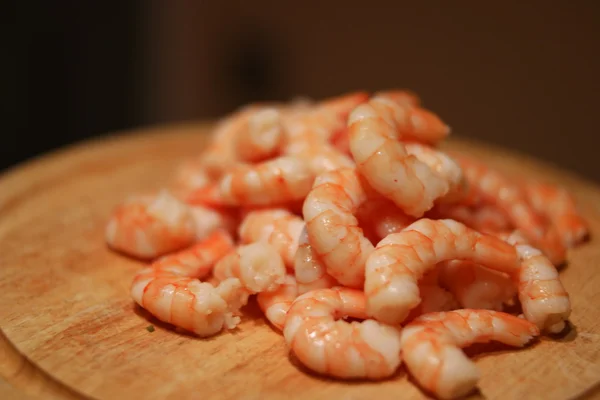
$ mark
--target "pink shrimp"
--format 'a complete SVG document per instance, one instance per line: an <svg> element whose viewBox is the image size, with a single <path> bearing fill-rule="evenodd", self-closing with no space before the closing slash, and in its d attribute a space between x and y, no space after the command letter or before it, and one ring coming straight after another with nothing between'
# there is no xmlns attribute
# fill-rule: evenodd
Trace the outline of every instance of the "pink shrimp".
<svg viewBox="0 0 600 400"><path fill-rule="evenodd" d="M218 207L211 207L199 205L193 205L189 207L192 218L194 222L196 240L202 240L204 239L217 230L224 230L232 234L235 233L235 229L238 223L239 219L236 214L236 211L230 209Z"/></svg>
<svg viewBox="0 0 600 400"><path fill-rule="evenodd" d="M509 302L515 297L517 290L515 285L510 276L502 273L485 268L472 262L461 260L454 260L438 264L440 283L452 293L463 308L468 308L489 309L499 311L503 309L505 303Z"/></svg>
<svg viewBox="0 0 600 400"><path fill-rule="evenodd" d="M421 106L421 101L417 94L409 90L404 89L400 90L396 89L397 90L390 90L380 91L375 93L374 97L381 97L389 99L402 106L411 107L417 107Z"/></svg>
<svg viewBox="0 0 600 400"><path fill-rule="evenodd" d="M586 223L578 211L575 200L565 189L548 184L538 183L528 183L524 185L524 189L532 206L536 212L549 219L551 224L556 228L560 236L565 247L570 248L583 241L588 233L588 228Z"/></svg>
<svg viewBox="0 0 600 400"><path fill-rule="evenodd" d="M401 337L402 349L402 357L410 373L423 388L444 399L456 398L467 394L474 388L480 378L477 367L460 349L475 343L482 343L497 341L511 346L522 347L539 335L539 329L532 323L520 318L496 311L464 309L454 311L425 314L403 328Z"/></svg>
<svg viewBox="0 0 600 400"><path fill-rule="evenodd" d="M173 194L180 199L184 199L193 191L204 187L211 183L211 178L199 159L195 158L191 158L180 164L176 171L174 179L170 187Z"/></svg>
<svg viewBox="0 0 600 400"><path fill-rule="evenodd" d="M482 234L452 220L440 220L420 219L399 233L389 235L379 243L366 261L365 282L364 288L367 298L367 310L370 316L387 323L400 323L405 319L410 311L420 303L418 280L440 262L455 259L466 259L514 276L520 267L518 257L514 247L493 236Z"/></svg>
<svg viewBox="0 0 600 400"><path fill-rule="evenodd" d="M188 197L187 201L192 204L202 204L230 206L250 205L254 206L275 205L299 200L305 197L309 190L315 177L303 159L298 157L283 156L257 164L237 164L228 172L224 174L217 185L213 185L195 191Z"/></svg>
<svg viewBox="0 0 600 400"><path fill-rule="evenodd" d="M243 243L250 243L260 241L265 241L275 248L282 258L285 264L288 268L293 269L295 255L298 247L298 239L304 226L302 219L286 210L280 209L270 209L266 210L254 211L248 213L240 225L238 231L240 239Z"/></svg>
<svg viewBox="0 0 600 400"><path fill-rule="evenodd" d="M311 291L300 296L293 302L287 314L284 330L284 337L289 348L302 364L317 373L342 378L359 378L380 379L391 376L400 364L400 333L399 328L383 324L373 320L367 320L360 322L348 322L340 319L346 317L366 319L364 292L343 287Z"/></svg>
<svg viewBox="0 0 600 400"><path fill-rule="evenodd" d="M150 196L134 196L116 207L106 227L106 242L113 249L134 257L145 259L151 259L186 247L192 244L195 239L195 225L189 208L186 204L182 203L164 189L158 195Z"/></svg>
<svg viewBox="0 0 600 400"><path fill-rule="evenodd" d="M295 255L294 266L295 277L297 282L297 286L298 294L302 294L312 290L330 288L337 285L337 281L333 277L329 275L323 262L313 249L308 239L308 234L305 226L298 241L298 248Z"/></svg>
<svg viewBox="0 0 600 400"><path fill-rule="evenodd" d="M374 198L364 203L358 210L357 217L359 221L359 225L363 228L365 234L374 244L390 234L399 232L415 221L415 219L407 215L390 201L384 198Z"/></svg>
<svg viewBox="0 0 600 400"><path fill-rule="evenodd" d="M281 112L276 108L270 107L258 110L248 117L248 127L246 131L238 135L236 139L235 146L236 152L240 160L246 162L256 162L264 160L274 156L278 152L283 139L283 128L281 120Z"/></svg>
<svg viewBox="0 0 600 400"><path fill-rule="evenodd" d="M515 245L518 254L522 264L518 276L518 296L526 319L536 324L540 329L553 333L557 333L563 330L565 326L565 321L569 318L571 311L571 305L568 293L562 284L557 271L554 266L542 252L528 244L524 236L516 231L505 237L508 243Z"/></svg>
<svg viewBox="0 0 600 400"><path fill-rule="evenodd" d="M298 290L297 283L293 275L286 275L281 285L273 291L257 293L257 302L260 308L264 313L268 321L276 328L281 331L283 330L287 313L292 303L298 297Z"/></svg>
<svg viewBox="0 0 600 400"><path fill-rule="evenodd" d="M343 285L354 288L361 288L364 282L364 265L366 258L373 250L373 245L364 235L355 215L360 207L368 199L369 189L354 169L339 169L321 175L316 179L313 188L305 199L303 210L309 241L313 249L325 265L327 269L327 273Z"/></svg>
<svg viewBox="0 0 600 400"><path fill-rule="evenodd" d="M419 284L419 292L421 297L421 301L418 306L412 309L404 322L409 322L422 315L433 312L448 311L459 308L459 304L453 294L436 284L421 282Z"/></svg>
<svg viewBox="0 0 600 400"><path fill-rule="evenodd" d="M213 271L213 276L220 281L230 278L237 278L250 294L276 290L283 283L286 273L286 269L282 259L278 252L271 246L267 243L261 242L257 242L251 244L238 246L237 248L220 259L215 265Z"/></svg>
<svg viewBox="0 0 600 400"><path fill-rule="evenodd" d="M550 258L553 263L559 264L565 261L566 249L554 226L546 227L542 219L527 202L522 188L514 182L483 164L463 157L456 157L464 171L470 191L483 199L486 203L495 205L506 213L512 225L521 231Z"/></svg>
<svg viewBox="0 0 600 400"><path fill-rule="evenodd" d="M224 280L216 287L200 280L211 272L213 264L233 248L233 243L228 233L216 232L204 241L186 250L162 258L136 274L131 287L131 296L141 306L160 320L201 336L208 336L216 334L224 328L233 329L239 322L239 317L235 316L239 308L246 303L248 294L238 279L234 278Z"/></svg>
<svg viewBox="0 0 600 400"><path fill-rule="evenodd" d="M369 103L363 104L354 109L348 120L350 144L350 149L359 170L373 188L392 201L406 213L418 218L426 211L432 208L435 200L445 196L450 190L450 183L413 155L408 154L404 145L400 140L404 136L421 135L427 138L435 136L429 133L446 132L447 128L436 116L424 110L418 109L394 109L394 103L380 98L374 98Z"/></svg>

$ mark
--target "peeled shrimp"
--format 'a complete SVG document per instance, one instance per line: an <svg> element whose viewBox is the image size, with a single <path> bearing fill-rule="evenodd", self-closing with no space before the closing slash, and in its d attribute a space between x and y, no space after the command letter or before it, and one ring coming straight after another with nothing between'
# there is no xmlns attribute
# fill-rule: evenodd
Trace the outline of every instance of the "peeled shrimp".
<svg viewBox="0 0 600 400"><path fill-rule="evenodd" d="M266 210L254 211L248 213L240 225L238 231L240 239L243 243L250 243L260 241L265 241L275 248L288 268L293 269L294 261L298 245L298 239L304 226L303 220L299 217L283 209L270 209Z"/></svg>
<svg viewBox="0 0 600 400"><path fill-rule="evenodd" d="M405 319L410 311L421 302L418 281L425 273L435 268L439 262L456 259L465 259L514 276L520 267L516 251L514 247L493 236L482 234L452 220L440 220L420 219L399 233L389 235L377 244L376 248L366 261L365 282L364 288L367 298L367 310L370 316L387 323L400 323Z"/></svg>
<svg viewBox="0 0 600 400"><path fill-rule="evenodd" d="M192 244L195 239L195 225L189 207L178 200L167 191L163 190L154 196L135 196L117 206L110 218L106 230L106 241L111 248L122 252L128 255L144 259L151 259L186 247Z"/></svg>
<svg viewBox="0 0 600 400"><path fill-rule="evenodd" d="M171 191L177 198L184 199L193 191L206 186L211 183L211 179L208 173L198 158L194 158L185 161L179 165L176 171L173 183L171 185Z"/></svg>
<svg viewBox="0 0 600 400"><path fill-rule="evenodd" d="M297 282L297 286L298 294L302 294L312 290L330 288L337 285L337 281L327 273L327 270L323 262L313 249L308 239L306 227L302 231L298 243L298 248L295 255L294 264L295 277Z"/></svg>
<svg viewBox="0 0 600 400"><path fill-rule="evenodd" d="M297 157L286 157L282 156L259 164L237 164L228 172L224 174L217 185L213 185L196 191L186 199L193 204L210 204L232 206L238 206L243 205L252 206L276 205L303 199L309 191L314 179L314 175L304 161Z"/></svg>
<svg viewBox="0 0 600 400"><path fill-rule="evenodd" d="M283 332L287 345L300 362L310 369L321 374L342 378L359 378L380 379L392 375L400 364L400 333L399 328L383 324L373 320L367 320L360 322L347 322L340 318L349 317L363 319L367 318L365 311L365 297L362 291L339 287L312 291L299 296L292 304L288 312Z"/></svg>
<svg viewBox="0 0 600 400"><path fill-rule="evenodd" d="M536 324L540 329L553 333L557 333L563 330L565 326L565 321L570 317L571 307L569 296L561 282L556 268L541 251L529 245L524 237L518 232L514 232L506 237L507 242L515 246L522 264L518 276L518 296L526 319Z"/></svg>
<svg viewBox="0 0 600 400"><path fill-rule="evenodd" d="M211 207L199 205L193 205L189 207L192 218L194 222L196 240L202 240L204 239L217 230L221 229L233 234L239 220L233 211L228 209L217 207Z"/></svg>
<svg viewBox="0 0 600 400"><path fill-rule="evenodd" d="M465 309L453 311L425 314L404 327L401 338L402 348L402 356L408 370L423 388L444 399L456 398L467 394L474 388L479 379L479 372L476 366L460 349L475 343L485 343L491 341L496 341L513 346L522 347L534 337L539 335L539 330L533 323L511 315L495 311Z"/></svg>
<svg viewBox="0 0 600 400"><path fill-rule="evenodd" d="M535 211L549 219L551 223L557 230L562 239L564 245L568 248L574 247L578 243L582 242L588 233L588 229L586 223L578 212L574 198L564 189L549 184L533 183L527 183L524 187L527 197Z"/></svg>
<svg viewBox="0 0 600 400"><path fill-rule="evenodd" d="M356 171L352 169L340 169L322 174L315 180L313 188L307 196L303 208L303 214L305 219L308 236L312 248L327 267L327 273L343 285L354 288L361 288L364 281L364 265L366 258L373 250L373 245L364 235L355 215L362 204L367 200L368 190Z"/></svg>
<svg viewBox="0 0 600 400"><path fill-rule="evenodd" d="M404 145L401 141L402 135L433 131L434 132L447 130L444 124L434 115L419 109L400 110L400 114L393 112L393 102L376 98L353 109L348 120L350 149L359 170L373 188L392 201L406 213L415 217L420 217L426 211L432 208L435 200L444 196L450 191L450 183L413 155L408 154Z"/></svg>
<svg viewBox="0 0 600 400"><path fill-rule="evenodd" d="M248 128L245 134L239 134L236 139L235 144L236 153L241 161L248 162L255 162L264 160L273 156L276 154L283 140L283 129L281 119L281 114L278 109L270 107L258 110L248 117Z"/></svg>
<svg viewBox="0 0 600 400"><path fill-rule="evenodd" d="M506 303L510 302L515 296L517 292L516 286L509 275L483 267L472 262L461 260L452 260L438 265L440 283L450 291L456 298L463 308L470 308L487 309L501 311Z"/></svg>
<svg viewBox="0 0 600 400"><path fill-rule="evenodd" d="M234 278L224 280L217 287L199 280L209 274L215 262L231 250L234 246L230 236L222 232L216 232L204 241L186 250L162 258L136 274L131 287L131 296L141 306L160 320L204 337L216 334L224 328L233 329L239 322L239 317L234 315L242 305L246 303L248 294L238 279Z"/></svg>
<svg viewBox="0 0 600 400"><path fill-rule="evenodd" d="M286 274L286 269L282 259L278 252L271 246L267 243L261 242L257 242L251 244L238 246L237 248L219 260L214 267L213 272L213 276L220 281L230 278L235 278L239 279L243 286L252 294L263 292L276 290L283 282Z"/></svg>
<svg viewBox="0 0 600 400"><path fill-rule="evenodd" d="M419 97L413 92L409 90L388 90L376 92L374 97L383 97L389 99L402 106L413 107L418 107L421 105L421 101Z"/></svg>
<svg viewBox="0 0 600 400"><path fill-rule="evenodd" d="M415 221L415 219L407 215L390 201L384 198L375 198L369 200L360 207L358 211L357 216L360 225L368 238L374 243L376 243L391 233L395 233L399 232Z"/></svg>
<svg viewBox="0 0 600 400"><path fill-rule="evenodd" d="M293 275L286 275L281 285L273 291L267 291L258 293L257 298L257 303L267 319L274 327L281 331L283 330L287 313L293 301L297 298L298 293L297 283Z"/></svg>
<svg viewBox="0 0 600 400"><path fill-rule="evenodd" d="M550 258L555 265L565 262L566 250L556 229L552 226L547 227L542 219L527 202L522 188L517 184L496 171L479 162L461 157L457 157L467 179L469 190L483 199L487 203L494 204L506 213L512 225L521 231Z"/></svg>
<svg viewBox="0 0 600 400"><path fill-rule="evenodd" d="M420 316L427 313L453 310L459 308L459 304L453 294L436 284L420 282L419 287L419 291L421 298L419 305L411 310L405 321L411 321Z"/></svg>

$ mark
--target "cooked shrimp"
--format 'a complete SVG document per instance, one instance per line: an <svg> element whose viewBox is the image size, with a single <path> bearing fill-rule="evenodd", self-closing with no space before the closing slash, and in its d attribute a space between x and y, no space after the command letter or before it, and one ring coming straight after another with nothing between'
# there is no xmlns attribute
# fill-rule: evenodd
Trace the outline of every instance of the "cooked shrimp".
<svg viewBox="0 0 600 400"><path fill-rule="evenodd" d="M318 176L304 203L303 210L309 240L312 248L326 266L327 273L343 285L354 288L362 288L364 281L364 264L367 257L373 250L373 245L365 236L355 215L362 204L367 201L369 189L354 169L338 169Z"/></svg>
<svg viewBox="0 0 600 400"><path fill-rule="evenodd" d="M281 114L279 110L271 107L259 110L249 116L247 131L237 136L235 146L237 155L241 161L248 162L255 162L264 160L275 155L279 149L283 139L283 129L281 119Z"/></svg>
<svg viewBox="0 0 600 400"><path fill-rule="evenodd" d="M374 244L390 234L399 232L415 221L415 219L407 215L390 201L384 198L374 198L364 203L358 210L357 217L359 221L359 225L363 228L365 234Z"/></svg>
<svg viewBox="0 0 600 400"><path fill-rule="evenodd" d="M292 303L298 295L297 283L293 275L286 275L282 284L275 291L257 293L257 302L261 310L264 312L265 316L270 323L279 330L282 331L285 323L287 313Z"/></svg>
<svg viewBox="0 0 600 400"><path fill-rule="evenodd" d="M466 189L466 182L463 175L462 170L458 164L449 156L444 153L429 146L418 143L405 143L406 152L410 155L414 155L417 159L425 164L436 174L448 183L449 187L448 194L441 199L447 202L455 202L459 200L464 196Z"/></svg>
<svg viewBox="0 0 600 400"><path fill-rule="evenodd" d="M340 318L349 317L363 319L367 318L365 311L365 299L362 291L345 288L332 288L313 291L303 294L293 302L288 312L283 333L288 346L301 363L310 369L321 374L342 378L359 378L380 379L392 375L400 364L400 332L398 328L386 325L373 320L367 320L360 322L347 322Z"/></svg>
<svg viewBox="0 0 600 400"><path fill-rule="evenodd" d="M452 220L440 220L420 219L399 233L389 235L378 244L375 250L366 261L365 282L364 288L367 298L367 310L370 316L387 323L400 323L405 319L410 311L420 303L418 281L427 272L435 268L439 262L456 259L465 259L514 276L520 267L515 248L502 240L490 235L485 235L471 229L462 224Z"/></svg>
<svg viewBox="0 0 600 400"><path fill-rule="evenodd" d="M419 291L421 298L419 305L411 310L405 321L411 321L420 316L427 313L453 310L459 308L459 304L454 296L450 292L439 286L437 284L425 283L419 282Z"/></svg>
<svg viewBox="0 0 600 400"><path fill-rule="evenodd" d="M188 206L175 198L168 191L164 190L153 196L134 196L116 207L106 227L106 241L111 248L122 252L128 255L144 259L151 259L186 247L192 244L195 238L195 225Z"/></svg>
<svg viewBox="0 0 600 400"><path fill-rule="evenodd" d="M240 225L238 231L240 239L243 243L250 243L260 241L265 241L275 248L282 258L285 264L289 268L293 269L295 255L298 247L298 239L304 226L303 220L299 217L283 209L271 209L267 210L253 211L248 213Z"/></svg>
<svg viewBox="0 0 600 400"><path fill-rule="evenodd" d="M464 172L468 183L469 190L479 196L489 204L494 204L506 213L512 225L521 231L550 258L553 263L559 264L565 261L566 249L554 226L546 227L543 220L532 208L527 202L524 192L520 186L498 172L476 161L462 157L456 157Z"/></svg>
<svg viewBox="0 0 600 400"><path fill-rule="evenodd" d="M475 343L482 343L497 341L511 346L522 347L539 334L538 328L530 322L514 316L496 311L464 309L453 311L425 314L404 327L401 335L402 355L408 370L421 386L441 398L450 399L465 395L473 389L479 380L479 373L477 367L460 349Z"/></svg>
<svg viewBox="0 0 600 400"><path fill-rule="evenodd" d="M437 204L426 216L436 219L453 219L464 224L473 229L486 233L490 233L508 231L512 230L513 226L509 220L505 212L501 209L494 205L487 204L471 207L461 204Z"/></svg>
<svg viewBox="0 0 600 400"><path fill-rule="evenodd" d="M297 285L298 294L302 294L312 290L328 288L336 286L337 281L327 273L326 267L320 258L313 249L308 239L308 234L305 226L300 236L294 262L294 268Z"/></svg>
<svg viewBox="0 0 600 400"><path fill-rule="evenodd" d="M351 152L360 172L374 189L391 200L406 213L415 217L419 217L433 206L435 200L445 196L450 190L450 184L413 155L408 154L404 145L400 140L404 132L434 131L446 129L439 119L423 110L412 110L400 120L396 120L393 112L389 110L389 103L380 99L373 99L368 103L358 106L350 115L348 121ZM414 119L422 121L415 125L411 123Z"/></svg>
<svg viewBox="0 0 600 400"><path fill-rule="evenodd" d="M221 178L218 185L213 185L196 191L188 197L187 202L194 204L208 204L234 206L247 205L257 206L266 205L276 205L303 199L310 189L314 179L314 175L304 161L297 157L286 157L282 156L259 164L238 164Z"/></svg>
<svg viewBox="0 0 600 400"><path fill-rule="evenodd" d="M211 207L199 205L193 205L189 207L193 221L194 221L196 240L202 240L204 239L217 230L221 229L233 234L238 223L238 219L234 210L218 207Z"/></svg>
<svg viewBox="0 0 600 400"><path fill-rule="evenodd" d="M234 278L224 280L216 287L199 280L209 274L215 262L232 249L233 245L230 236L222 232L216 232L204 241L188 249L172 255L161 258L149 267L142 270L135 276L131 288L131 296L141 306L160 320L204 337L216 334L224 328L233 329L239 322L239 317L234 315L242 305L246 303L248 294L238 279Z"/></svg>
<svg viewBox="0 0 600 400"><path fill-rule="evenodd" d="M221 281L230 278L235 278L239 279L243 286L252 294L259 293L265 291L272 291L278 288L283 282L286 273L286 269L282 259L278 252L271 246L267 243L261 242L251 243L251 244L238 246L237 248L220 259L215 265L213 271L213 276Z"/></svg>
<svg viewBox="0 0 600 400"><path fill-rule="evenodd" d="M553 333L557 333L563 330L565 326L565 321L570 317L571 307L569 296L561 282L556 268L541 251L529 245L524 237L518 232L514 232L506 237L507 243L514 244L522 264L518 275L518 296L526 319L536 324L540 329Z"/></svg>
<svg viewBox="0 0 600 400"><path fill-rule="evenodd" d="M461 260L453 260L438 264L440 283L452 293L463 308L470 308L487 309L499 311L503 309L504 304L512 300L515 296L517 291L514 283L508 275L482 267L472 262Z"/></svg>
<svg viewBox="0 0 600 400"><path fill-rule="evenodd" d="M193 191L206 186L211 182L211 178L199 159L195 158L187 160L179 165L176 171L174 179L171 188L172 193L177 197L181 199L184 199Z"/></svg>
<svg viewBox="0 0 600 400"><path fill-rule="evenodd" d="M387 98L391 100L400 105L410 107L418 107L421 105L421 101L417 94L409 90L388 90L375 93L374 97L382 97Z"/></svg>
<svg viewBox="0 0 600 400"><path fill-rule="evenodd" d="M568 248L573 247L584 240L588 233L588 228L586 223L578 211L575 200L565 189L548 184L536 183L527 183L524 187L527 197L535 211L549 219L551 223L557 230L562 239L563 244Z"/></svg>

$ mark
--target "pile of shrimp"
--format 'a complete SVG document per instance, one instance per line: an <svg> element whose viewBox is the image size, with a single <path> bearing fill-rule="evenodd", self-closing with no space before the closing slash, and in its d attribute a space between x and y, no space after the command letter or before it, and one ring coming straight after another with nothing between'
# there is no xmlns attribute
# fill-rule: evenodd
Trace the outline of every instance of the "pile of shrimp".
<svg viewBox="0 0 600 400"><path fill-rule="evenodd" d="M281 103L248 105L218 121L205 152L182 161L169 187L150 193L135 195L116 207L106 227L106 241L112 249L150 263L136 274L130 289L133 300L159 320L206 338L239 325L242 309L253 296L273 329L281 332L289 350L309 371L341 379L385 379L394 375L402 364L424 390L442 398L454 398L469 393L477 384L480 372L461 349L475 343L494 341L522 348L540 335L563 332L571 312L569 296L556 269L566 261L566 251L584 241L589 232L569 192L554 185L510 177L465 154L446 153L438 147L451 130L438 116L422 107L420 97L404 89L373 93L357 92L317 102L305 99Z"/></svg>

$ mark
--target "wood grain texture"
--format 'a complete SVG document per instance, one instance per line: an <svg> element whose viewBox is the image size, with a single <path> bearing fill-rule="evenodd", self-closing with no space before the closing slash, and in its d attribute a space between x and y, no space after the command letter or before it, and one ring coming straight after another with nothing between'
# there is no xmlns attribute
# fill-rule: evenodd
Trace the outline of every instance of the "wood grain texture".
<svg viewBox="0 0 600 400"><path fill-rule="evenodd" d="M49 398L74 398L85 396L101 399L131 398L274 399L383 399L394 398L417 399L425 396L406 376L402 369L394 378L383 382L344 382L321 378L307 373L288 357L282 337L270 328L252 303L245 311L245 317L238 329L204 340L174 332L170 327L149 318L129 297L129 282L142 264L109 251L104 244L104 225L113 207L128 194L157 188L167 183L179 159L201 152L207 127L203 125L183 125L121 135L79 145L42 158L6 173L0 180L0 324L6 337L0 336L1 351L0 374L6 379L0 386L1 398L16 398L14 393ZM452 140L446 146L479 156L510 174L524 174L563 184L575 194L591 227L593 240L570 252L562 279L573 301L572 330L561 338L543 338L527 349L517 351L504 349L475 356L482 373L479 395L491 399L520 399L529 398L562 399L593 396L600 381L600 276L598 269L600 250L596 236L600 231L600 189L570 174L504 150ZM150 323L157 328L153 333L145 329Z"/></svg>

